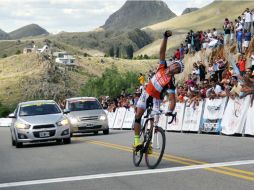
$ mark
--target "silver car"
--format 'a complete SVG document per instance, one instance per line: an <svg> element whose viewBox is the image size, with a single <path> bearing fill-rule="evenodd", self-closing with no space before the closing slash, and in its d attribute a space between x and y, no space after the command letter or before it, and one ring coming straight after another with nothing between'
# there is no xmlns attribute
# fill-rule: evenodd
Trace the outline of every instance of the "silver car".
<svg viewBox="0 0 254 190"><path fill-rule="evenodd" d="M98 100L94 97L76 97L74 98L66 99L65 112L69 112L67 116L70 122L71 128L71 133L83 133L92 132L96 134L100 131L103 131L104 134L108 134L109 130L107 116L101 105Z"/></svg>
<svg viewBox="0 0 254 190"><path fill-rule="evenodd" d="M40 100L36 101L26 102L19 103L14 113L10 114L8 118L13 118L12 125L11 123L10 129L11 133L12 145L18 148L22 147L23 143L32 142L38 142L55 140L58 142L62 142L66 144L71 143L70 132L70 127L68 119L64 115L57 103L51 100Z"/></svg>

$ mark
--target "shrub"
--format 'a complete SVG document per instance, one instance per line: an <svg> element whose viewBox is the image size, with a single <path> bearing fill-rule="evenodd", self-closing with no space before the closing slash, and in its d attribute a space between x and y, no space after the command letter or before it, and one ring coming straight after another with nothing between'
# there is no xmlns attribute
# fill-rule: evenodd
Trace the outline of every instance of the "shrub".
<svg viewBox="0 0 254 190"><path fill-rule="evenodd" d="M138 82L137 77L138 79L138 74L133 72L121 73L119 73L118 69L115 67L113 67L109 69L106 69L102 76L100 77L91 78L85 85L81 90L81 95L84 96L93 96L98 97L102 95L107 95L114 98L121 94L122 89L126 89L127 94L128 93L134 93L135 91L135 87L138 86Z"/></svg>

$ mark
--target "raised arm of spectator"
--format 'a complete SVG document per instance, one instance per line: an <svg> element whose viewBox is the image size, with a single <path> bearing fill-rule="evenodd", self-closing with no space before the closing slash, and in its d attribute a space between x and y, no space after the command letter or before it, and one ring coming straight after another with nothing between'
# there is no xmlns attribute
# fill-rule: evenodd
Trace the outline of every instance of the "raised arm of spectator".
<svg viewBox="0 0 254 190"><path fill-rule="evenodd" d="M160 51L160 61L165 61L166 54L167 42L168 37L172 36L172 32L168 30L163 34L164 39L163 37L163 40L161 44Z"/></svg>

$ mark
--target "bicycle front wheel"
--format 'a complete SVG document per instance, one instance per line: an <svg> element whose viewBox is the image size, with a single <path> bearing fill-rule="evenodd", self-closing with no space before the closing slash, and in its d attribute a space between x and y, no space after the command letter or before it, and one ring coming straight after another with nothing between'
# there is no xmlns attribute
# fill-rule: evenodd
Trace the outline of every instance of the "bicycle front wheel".
<svg viewBox="0 0 254 190"><path fill-rule="evenodd" d="M159 164L163 156L165 148L166 140L164 130L160 127L157 126L156 125L153 136L151 133L149 140L148 141L148 148L145 154L145 160L147 165L149 169L153 169L157 167ZM152 131L151 132L152 134Z"/></svg>

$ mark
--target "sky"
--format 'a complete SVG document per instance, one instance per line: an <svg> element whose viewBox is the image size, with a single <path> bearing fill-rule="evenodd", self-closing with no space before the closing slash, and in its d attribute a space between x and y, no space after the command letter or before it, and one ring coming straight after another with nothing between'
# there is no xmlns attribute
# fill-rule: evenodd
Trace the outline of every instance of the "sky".
<svg viewBox="0 0 254 190"><path fill-rule="evenodd" d="M64 31L69 32L84 32L92 30L102 26L110 15L122 7L126 0L0 0L0 29L6 32L10 32L26 25L34 23L39 25L51 33L56 33ZM211 3L214 0L163 0L175 14L180 15L185 8L196 7L200 8Z"/></svg>

